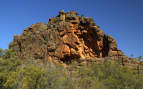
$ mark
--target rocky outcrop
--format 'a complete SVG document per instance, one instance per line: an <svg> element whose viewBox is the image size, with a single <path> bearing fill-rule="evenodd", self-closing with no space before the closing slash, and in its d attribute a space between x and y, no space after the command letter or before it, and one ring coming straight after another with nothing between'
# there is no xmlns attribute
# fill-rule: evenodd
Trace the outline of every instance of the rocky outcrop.
<svg viewBox="0 0 143 89"><path fill-rule="evenodd" d="M93 20L92 18L81 16L79 16L77 12L72 11L68 12L60 11L58 15L54 18L50 18L48 24L43 23L39 23L31 25L29 28L24 29L24 31L20 36L15 34L13 42L9 45L9 48L15 51L16 55L22 59L26 58L30 58L46 60L56 60L64 62L71 62L72 60L79 59L83 59L81 60L88 59L94 59L108 57L106 56L111 57L124 56L124 55L121 50L117 49L117 44L114 38L105 34L96 24Z"/></svg>

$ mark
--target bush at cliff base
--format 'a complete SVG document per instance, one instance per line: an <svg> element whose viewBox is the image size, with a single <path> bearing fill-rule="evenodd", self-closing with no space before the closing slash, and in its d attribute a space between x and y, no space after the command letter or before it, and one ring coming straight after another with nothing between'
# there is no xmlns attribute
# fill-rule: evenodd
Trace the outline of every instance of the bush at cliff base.
<svg viewBox="0 0 143 89"><path fill-rule="evenodd" d="M48 62L45 64L40 61L36 60L30 60L26 59L22 61L16 58L11 51L7 50L8 51L5 51L3 56L1 56L0 61L0 89L143 89L142 80L143 82L143 75L142 73L138 74L139 73L135 70L130 69L126 67L121 66L117 63L107 62L103 64L101 63L97 63L99 64L94 63L88 66L79 66L79 63L74 62L66 67L68 68L64 68L59 64L55 64L51 62Z"/></svg>

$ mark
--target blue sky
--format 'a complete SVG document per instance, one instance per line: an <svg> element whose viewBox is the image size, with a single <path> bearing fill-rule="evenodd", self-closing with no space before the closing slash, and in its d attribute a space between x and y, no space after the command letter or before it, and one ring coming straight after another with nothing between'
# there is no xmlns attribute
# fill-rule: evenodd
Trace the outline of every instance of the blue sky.
<svg viewBox="0 0 143 89"><path fill-rule="evenodd" d="M139 56L143 56L143 27L143 0L0 0L0 48L4 49L8 48L8 44L13 40L13 35L16 34L21 34L24 28L28 27L32 24L39 22L43 22L48 23L48 19L51 17L55 17L58 13L59 10L63 9L66 11L74 10L78 12L81 15L91 17L95 20L96 24L98 24L105 33L110 35L115 38L118 44L118 46L125 54L129 56L133 53L135 57Z"/></svg>

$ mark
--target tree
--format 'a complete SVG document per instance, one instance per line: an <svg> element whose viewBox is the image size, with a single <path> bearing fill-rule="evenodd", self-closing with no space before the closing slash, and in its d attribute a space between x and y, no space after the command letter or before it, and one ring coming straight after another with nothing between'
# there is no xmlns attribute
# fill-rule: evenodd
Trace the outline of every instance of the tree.
<svg viewBox="0 0 143 89"><path fill-rule="evenodd" d="M4 53L3 49L0 48L0 57L2 57Z"/></svg>

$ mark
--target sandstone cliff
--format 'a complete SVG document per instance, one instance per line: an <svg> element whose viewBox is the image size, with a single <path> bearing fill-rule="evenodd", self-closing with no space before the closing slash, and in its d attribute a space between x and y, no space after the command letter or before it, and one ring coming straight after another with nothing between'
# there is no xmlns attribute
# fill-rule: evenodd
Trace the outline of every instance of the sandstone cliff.
<svg viewBox="0 0 143 89"><path fill-rule="evenodd" d="M117 48L117 44L114 38L105 34L93 20L92 18L81 16L79 16L77 12L72 11L68 12L60 11L58 15L54 18L50 18L48 24L42 23L33 24L28 28L24 29L24 31L20 36L15 34L13 42L9 45L9 48L15 51L17 56L22 59L27 58L39 59L46 60L56 60L64 62L69 62L76 59L80 59L84 60L88 59L95 60L99 58L109 57L113 58L120 57L125 57L125 56L122 51Z"/></svg>

